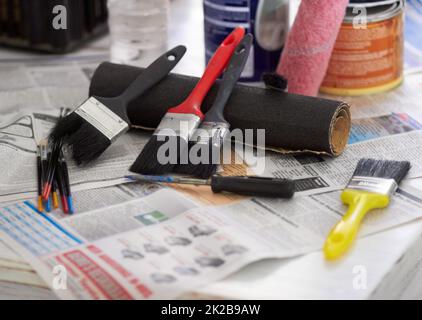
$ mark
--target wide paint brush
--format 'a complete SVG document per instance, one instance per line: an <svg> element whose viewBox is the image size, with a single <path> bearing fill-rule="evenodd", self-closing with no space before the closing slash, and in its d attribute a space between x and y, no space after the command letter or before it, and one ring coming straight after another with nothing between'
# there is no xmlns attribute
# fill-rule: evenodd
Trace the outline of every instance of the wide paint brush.
<svg viewBox="0 0 422 320"><path fill-rule="evenodd" d="M231 59L225 72L216 97L212 106L206 114L203 121L193 135L190 142L190 154L194 154L197 159L193 159L189 158L189 164L176 166L174 172L192 175L199 178L206 179L215 174L220 160L220 152L224 142L229 133L230 125L224 116L224 109L239 78L246 64L249 54L253 39L252 35L248 34L242 40L237 47Z"/></svg>
<svg viewBox="0 0 422 320"><path fill-rule="evenodd" d="M341 193L341 198L344 203L349 205L348 211L334 227L328 236L324 248L324 252L327 259L331 260L339 257L347 251L354 241L361 223L367 212L374 209L384 208L389 205L391 197L397 189L400 183L409 171L411 166L409 162L405 161L394 161L367 159L361 159L358 163L352 178L345 190Z"/></svg>
<svg viewBox="0 0 422 320"><path fill-rule="evenodd" d="M188 142L204 117L200 109L203 101L208 92L216 80L226 67L236 47L243 38L245 31L242 27L238 27L224 40L215 53L208 64L204 74L186 100L176 107L170 108L159 124L153 135L140 154L132 166L132 170L144 174L151 174L160 175L165 173L172 172L175 164L183 163L187 164L188 152Z"/></svg>
<svg viewBox="0 0 422 320"><path fill-rule="evenodd" d="M178 46L164 54L150 65L142 74L138 76L124 92L119 96L110 98L98 97L91 97L71 113L59 121L51 133L50 138L54 141L60 141L63 139L71 148L73 157L77 164L86 163L96 159L120 136L130 129L130 121L127 114L127 108L130 103L165 78L181 59L186 51L185 46Z"/></svg>

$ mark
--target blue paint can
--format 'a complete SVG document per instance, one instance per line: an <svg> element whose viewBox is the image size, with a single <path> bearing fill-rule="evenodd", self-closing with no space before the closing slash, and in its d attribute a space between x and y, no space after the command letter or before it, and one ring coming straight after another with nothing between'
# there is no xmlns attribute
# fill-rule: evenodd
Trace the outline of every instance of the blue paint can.
<svg viewBox="0 0 422 320"><path fill-rule="evenodd" d="M248 82L256 82L261 81L262 74L266 72L273 72L276 68L278 64L281 52L287 36L289 25L289 0L203 0L204 10L205 45L206 57L207 63L219 45L224 39L235 27L240 26L244 27L247 33L252 33L254 37L254 42L246 65L241 77L241 81Z"/></svg>

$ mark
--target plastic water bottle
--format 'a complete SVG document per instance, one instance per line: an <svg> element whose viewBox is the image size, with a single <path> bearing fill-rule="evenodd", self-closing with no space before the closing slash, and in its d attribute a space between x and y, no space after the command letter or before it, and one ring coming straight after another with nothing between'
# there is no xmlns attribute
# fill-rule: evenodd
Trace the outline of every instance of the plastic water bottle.
<svg viewBox="0 0 422 320"><path fill-rule="evenodd" d="M141 59L143 64L148 63L160 52L164 52L167 42L167 28L168 20L169 0L108 0L109 18L109 23L111 39L111 62L137 65Z"/></svg>

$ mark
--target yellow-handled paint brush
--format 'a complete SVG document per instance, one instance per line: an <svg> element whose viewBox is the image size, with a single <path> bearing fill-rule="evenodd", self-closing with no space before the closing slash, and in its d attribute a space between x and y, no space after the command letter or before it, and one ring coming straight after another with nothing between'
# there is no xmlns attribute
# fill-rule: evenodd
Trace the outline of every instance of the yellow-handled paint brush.
<svg viewBox="0 0 422 320"><path fill-rule="evenodd" d="M406 161L396 161L365 159L361 159L358 164L351 180L346 188L341 195L341 199L345 204L349 205L349 209L340 221L334 227L330 232L324 246L324 252L325 256L329 261L338 258L348 250L356 237L360 225L367 212L374 209L383 208L387 207L390 202L390 198L397 189L399 185L410 169L410 162Z"/></svg>

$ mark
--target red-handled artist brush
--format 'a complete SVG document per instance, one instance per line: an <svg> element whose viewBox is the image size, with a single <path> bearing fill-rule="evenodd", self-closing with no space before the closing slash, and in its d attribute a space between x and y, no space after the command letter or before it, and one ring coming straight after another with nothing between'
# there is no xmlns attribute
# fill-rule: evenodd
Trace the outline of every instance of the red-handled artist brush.
<svg viewBox="0 0 422 320"><path fill-rule="evenodd" d="M149 142L146 144L141 153L133 164L131 170L142 174L159 175L172 171L175 164L187 161L189 139L197 128L204 117L200 109L202 102L215 81L225 69L235 49L242 39L245 33L244 28L238 27L223 41L211 59L202 77L199 81L196 86L184 102L176 107L169 109L158 126ZM186 155L186 161L180 160Z"/></svg>

